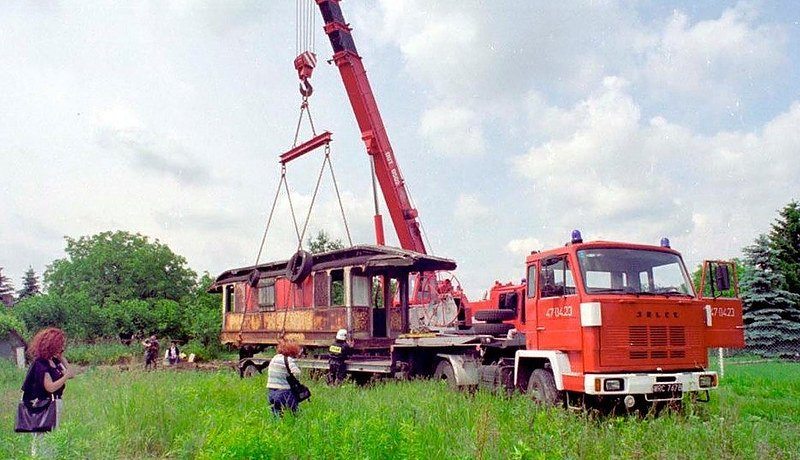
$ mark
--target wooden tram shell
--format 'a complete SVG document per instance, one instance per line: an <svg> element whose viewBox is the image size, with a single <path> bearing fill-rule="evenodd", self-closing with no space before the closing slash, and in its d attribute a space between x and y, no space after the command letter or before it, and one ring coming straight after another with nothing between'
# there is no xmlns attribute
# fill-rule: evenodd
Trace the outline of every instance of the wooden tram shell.
<svg viewBox="0 0 800 460"><path fill-rule="evenodd" d="M262 347L276 344L280 338L291 339L306 347L320 347L329 345L337 330L346 328L359 346L368 348L386 346L395 338L410 331L409 316L409 273L456 269L456 263L452 260L385 246L361 245L314 255L309 275L298 284L291 282L287 276L288 260L279 261L229 270L221 274L210 288L210 292L223 294L223 318L221 341L241 349ZM389 288L393 283L398 291L396 297Z"/></svg>

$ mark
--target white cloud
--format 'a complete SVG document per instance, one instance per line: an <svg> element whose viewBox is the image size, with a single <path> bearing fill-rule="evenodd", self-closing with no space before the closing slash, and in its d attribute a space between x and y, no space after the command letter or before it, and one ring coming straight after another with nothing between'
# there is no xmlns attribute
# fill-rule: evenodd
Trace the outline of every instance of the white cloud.
<svg viewBox="0 0 800 460"><path fill-rule="evenodd" d="M464 107L444 107L440 106L429 109L425 112L420 123L420 133L433 150L445 156L459 157L484 154L485 148L485 143L482 126L476 113Z"/></svg>
<svg viewBox="0 0 800 460"><path fill-rule="evenodd" d="M706 20L691 24L690 18L683 12L677 11L659 34L657 44L647 51L646 63L643 72L653 90L670 93L684 93L691 96L714 100L715 103L732 105L743 88L752 85L754 81L769 78L771 74L785 59L785 33L780 27L756 24L758 13L750 4L740 3L735 7L725 10L718 19Z"/></svg>
<svg viewBox="0 0 800 460"><path fill-rule="evenodd" d="M471 225L481 225L481 220L490 216L491 212L490 208L482 202L478 196L473 194L465 194L463 193L459 195L453 211L454 218L459 221Z"/></svg>
<svg viewBox="0 0 800 460"><path fill-rule="evenodd" d="M800 151L800 136L796 128L800 122L800 103L794 103L787 112L777 116L759 132L722 132L712 136L703 136L658 116L644 123L638 106L619 79L607 78L602 88L570 109L545 107L534 97L532 111L557 113L558 126L550 130L554 136L513 160L514 171L526 177L544 199L538 201L537 215L547 215L551 226L569 227L577 222L590 236L633 241L657 241L660 236L671 236L696 258L732 256L756 234L764 231L775 210L790 200L800 179L800 162L796 162L796 152Z"/></svg>
<svg viewBox="0 0 800 460"><path fill-rule="evenodd" d="M505 250L519 257L517 258L524 260L525 257L533 251L538 251L543 250L544 246L539 239L531 237L520 239L516 239L509 241L506 245Z"/></svg>
<svg viewBox="0 0 800 460"><path fill-rule="evenodd" d="M184 184L207 185L211 178L211 172L209 168L201 163L177 141L173 139L162 139L155 133L147 129L134 111L126 107L118 106L113 108L100 111L95 117L97 125L97 141L100 146L114 154L122 153L130 158L133 164L142 169L165 174Z"/></svg>

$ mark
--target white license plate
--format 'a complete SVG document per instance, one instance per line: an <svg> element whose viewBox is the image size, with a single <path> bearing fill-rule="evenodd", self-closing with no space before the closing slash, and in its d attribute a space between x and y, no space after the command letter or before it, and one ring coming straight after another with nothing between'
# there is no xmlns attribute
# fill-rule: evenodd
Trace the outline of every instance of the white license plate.
<svg viewBox="0 0 800 460"><path fill-rule="evenodd" d="M653 393L661 393L678 392L682 392L682 383L673 383L669 384L654 384L652 390Z"/></svg>

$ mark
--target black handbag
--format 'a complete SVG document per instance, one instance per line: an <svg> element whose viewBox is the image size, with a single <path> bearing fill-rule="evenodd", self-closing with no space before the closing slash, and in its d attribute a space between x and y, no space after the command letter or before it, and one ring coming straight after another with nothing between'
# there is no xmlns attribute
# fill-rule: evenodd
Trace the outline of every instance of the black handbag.
<svg viewBox="0 0 800 460"><path fill-rule="evenodd" d="M52 431L56 424L57 416L57 412L55 400L51 398L49 399L30 401L20 401L18 408L15 426L15 431L24 433L33 432L47 432Z"/></svg>
<svg viewBox="0 0 800 460"><path fill-rule="evenodd" d="M304 401L310 398L311 394L310 389L306 386L301 383L291 372L288 362L288 358L284 354L284 361L287 371L287 380L289 384L292 394L297 398L298 402Z"/></svg>

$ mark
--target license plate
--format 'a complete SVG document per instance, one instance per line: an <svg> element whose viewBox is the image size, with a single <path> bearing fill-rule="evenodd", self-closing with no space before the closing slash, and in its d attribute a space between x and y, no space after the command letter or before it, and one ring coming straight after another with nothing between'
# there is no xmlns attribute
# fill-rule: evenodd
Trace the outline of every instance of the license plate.
<svg viewBox="0 0 800 460"><path fill-rule="evenodd" d="M669 384L654 384L652 390L653 393L665 393L678 392L682 392L682 383L673 383Z"/></svg>

